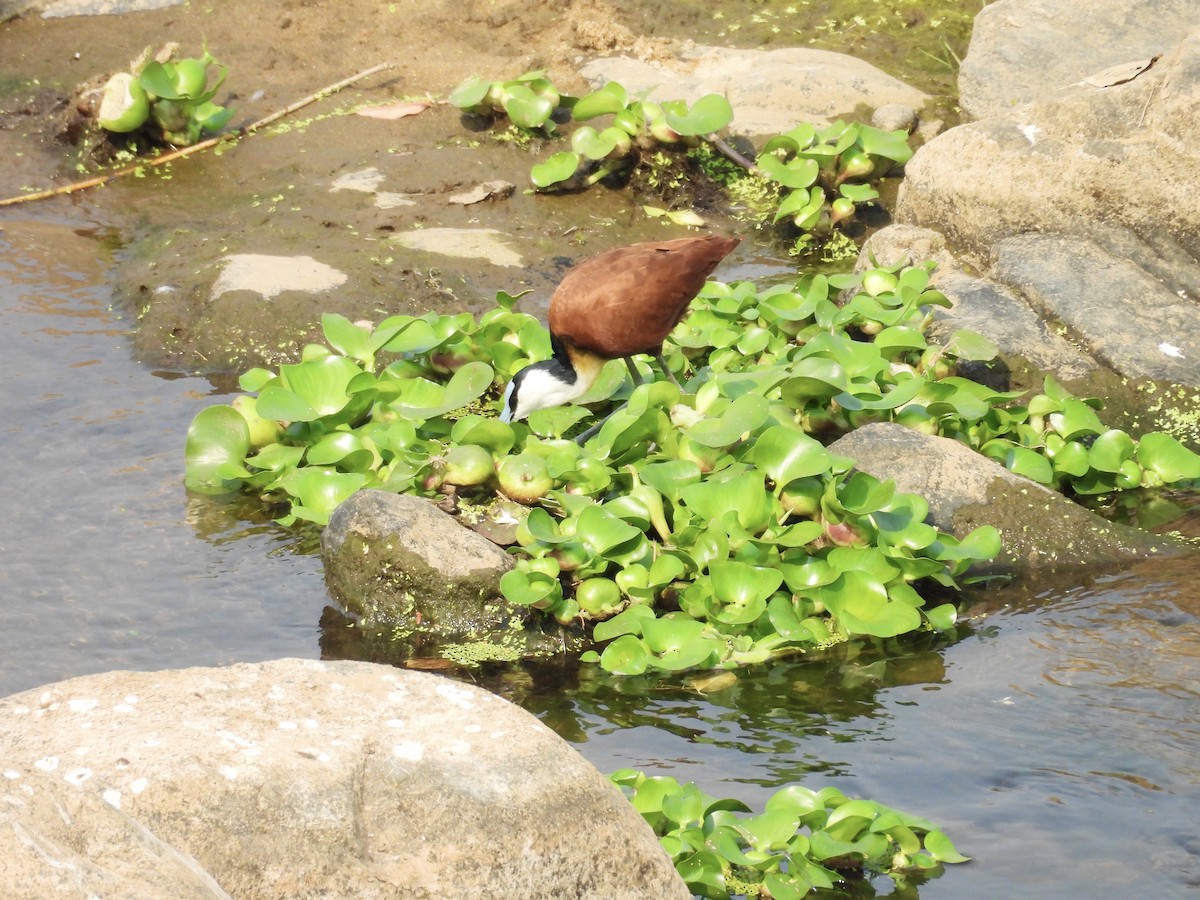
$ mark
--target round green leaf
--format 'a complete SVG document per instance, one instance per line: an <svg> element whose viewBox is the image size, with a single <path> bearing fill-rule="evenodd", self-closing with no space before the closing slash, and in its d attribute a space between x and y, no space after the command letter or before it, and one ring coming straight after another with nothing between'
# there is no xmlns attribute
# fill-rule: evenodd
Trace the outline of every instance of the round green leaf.
<svg viewBox="0 0 1200 900"><path fill-rule="evenodd" d="M924 839L925 847L935 859L941 862L954 864L968 861L970 858L959 853L949 838L943 832L934 830L926 834Z"/></svg>
<svg viewBox="0 0 1200 900"><path fill-rule="evenodd" d="M650 655L641 639L631 634L625 634L606 646L600 657L600 665L604 670L621 675L640 675L646 671L650 663Z"/></svg>
<svg viewBox="0 0 1200 900"><path fill-rule="evenodd" d="M815 183L820 173L818 162L810 159L796 158L785 163L772 153L767 152L760 155L757 161L758 168L766 177L788 188L797 189L807 189ZM809 199L806 195L803 202L807 203Z"/></svg>
<svg viewBox="0 0 1200 900"><path fill-rule="evenodd" d="M1122 430L1110 429L1099 435L1089 449L1089 462L1092 468L1109 473L1120 472L1123 464L1134 456L1135 446L1133 439Z"/></svg>
<svg viewBox="0 0 1200 900"><path fill-rule="evenodd" d="M750 456L751 460L768 474L779 490L800 477L825 475L830 471L832 456L822 444L801 431L778 424L765 429L758 437Z"/></svg>
<svg viewBox="0 0 1200 900"><path fill-rule="evenodd" d="M582 159L578 153L565 151L561 151L554 154L542 163L535 164L531 169L531 180L537 188L546 188L570 179L580 167Z"/></svg>
<svg viewBox="0 0 1200 900"><path fill-rule="evenodd" d="M572 110L573 117L578 121L584 121L601 115L618 113L626 108L627 102L627 95L626 90L621 84L614 82L608 82L601 88L579 99L575 104Z"/></svg>
<svg viewBox="0 0 1200 900"><path fill-rule="evenodd" d="M504 108L512 122L521 127L531 129L539 128L546 124L552 114L555 105L551 98L535 93L531 88L521 84L507 87L507 95L503 102Z"/></svg>
<svg viewBox="0 0 1200 900"><path fill-rule="evenodd" d="M239 480L225 477L222 472L230 466L240 466L250 448L249 428L243 416L230 406L221 405L205 408L194 418L188 429L185 448L185 484L188 489L202 493L225 493L236 490Z"/></svg>
<svg viewBox="0 0 1200 900"><path fill-rule="evenodd" d="M1169 485L1191 480L1200 479L1200 456L1189 450L1173 437L1164 433L1154 432L1143 436L1140 440L1136 452L1137 461L1144 467L1156 473L1164 483Z"/></svg>
<svg viewBox="0 0 1200 900"><path fill-rule="evenodd" d="M729 125L734 120L734 113L727 99L722 95L713 93L704 96L697 100L685 114L676 114L668 105L664 104L667 125L679 134L685 136L704 135L719 131Z"/></svg>

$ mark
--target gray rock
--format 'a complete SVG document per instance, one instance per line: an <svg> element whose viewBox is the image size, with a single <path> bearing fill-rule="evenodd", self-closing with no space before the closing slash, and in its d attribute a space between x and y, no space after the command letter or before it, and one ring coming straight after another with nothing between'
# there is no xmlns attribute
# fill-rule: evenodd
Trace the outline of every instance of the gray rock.
<svg viewBox="0 0 1200 900"><path fill-rule="evenodd" d="M632 96L647 90L652 100L686 99L689 103L710 92L726 95L735 111L734 130L748 134L773 134L786 131L803 122L827 123L855 112L861 106L876 108L889 104L900 104L918 110L930 99L924 93L851 56L820 50L793 48L766 51L698 46L684 49L675 61L649 62L623 57L600 58L586 63L579 73L596 88L611 80L623 84Z"/></svg>
<svg viewBox="0 0 1200 900"><path fill-rule="evenodd" d="M1200 151L1187 124L1200 106L1200 31L1183 41L1175 34L1175 51L1132 81L1102 89L1078 83L1043 101L1027 104L1006 118L994 118L951 129L920 149L907 165L896 220L941 229L955 248L986 260L996 239L1033 230L1083 235L1122 254L1131 239L1162 257L1191 261L1188 283L1196 284L1195 259L1200 257L1200 208L1183 200L1194 192L1200 177Z"/></svg>
<svg viewBox="0 0 1200 900"><path fill-rule="evenodd" d="M322 536L322 555L331 596L370 626L399 624L445 636L504 628L518 613L501 597L498 578L513 566L512 558L490 541L468 529L425 499L373 489L355 493L335 510Z"/></svg>
<svg viewBox="0 0 1200 900"><path fill-rule="evenodd" d="M1077 81L1045 99L1031 101L1002 117L953 128L920 149L907 165L896 220L939 230L966 268L988 276L996 285L944 280L938 285L950 295L955 290L984 304L999 303L1013 315L991 312L993 329L974 327L1036 365L1044 365L1068 382L1090 367L1080 354L1093 358L1093 370L1104 370L1108 402L1130 406L1121 382L1145 377L1185 387L1200 384L1199 349L1191 334L1200 306L1200 207L1185 200L1200 191L1200 149L1186 124L1200 107L1200 30L1182 42L1165 14L1157 32L1170 51L1150 69L1129 80L1104 87ZM1018 299L1051 325L1035 325L1013 302ZM1082 43L1090 41L1084 19L1076 23Z"/></svg>
<svg viewBox="0 0 1200 900"><path fill-rule="evenodd" d="M48 897L215 898L311 900L442 897L687 898L689 893L639 814L601 774L535 718L490 693L438 677L364 663L281 660L261 664L145 673L115 672L74 679L0 700L0 846L6 898L40 900Z"/></svg>
<svg viewBox="0 0 1200 900"><path fill-rule="evenodd" d="M1053 372L1059 380L1069 383L1088 379L1099 367L1095 360L1079 350L1059 332L1052 328L1012 291L992 280L969 276L957 271L947 271L935 284L955 304L951 310L939 310L929 333L936 340L948 340L954 329L965 328L986 335L995 343L1011 369L1018 373L1030 373L1024 377L1019 374L1014 387L1042 387L1041 373Z"/></svg>
<svg viewBox="0 0 1200 900"><path fill-rule="evenodd" d="M947 342L955 330L965 328L987 336L997 345L1000 354L1014 374L1014 388L1041 388L1044 373L1053 371L1060 380L1069 383L1089 378L1100 367L1096 361L1081 351L1043 320L1018 296L1003 285L991 280L966 274L957 259L946 247L944 235L936 231L909 225L891 225L873 234L865 243L857 268L862 271L874 260L883 265L892 265L905 260L912 262L931 260L937 264L930 283L954 304L950 309L937 308L927 335L935 341Z"/></svg>
<svg viewBox="0 0 1200 900"><path fill-rule="evenodd" d="M875 265L890 266L903 262L914 264L930 261L936 263L934 278L939 277L939 273L958 268L959 264L955 256L947 249L945 236L937 230L906 224L893 224L881 229L870 236L865 243L857 261L856 271L862 271Z"/></svg>
<svg viewBox="0 0 1200 900"><path fill-rule="evenodd" d="M1045 570L1116 565L1124 561L1180 554L1188 551L1180 545L1128 527L1108 522L1051 490L1007 470L955 440L924 435L897 425L880 423L860 428L829 445L833 452L856 459L858 468L880 479L893 479L900 490L922 495L929 503L931 524L960 538L981 525L992 525L1001 532L1002 552L994 563L979 566L973 571L1029 574Z"/></svg>
<svg viewBox="0 0 1200 900"><path fill-rule="evenodd" d="M1050 94L1107 67L1170 52L1181 36L1196 26L1197 8L1194 0L1074 0L1070 4L1054 0L1000 0L984 7L975 18L970 46L959 73L960 106L974 119L1004 115L1017 106Z"/></svg>
<svg viewBox="0 0 1200 900"><path fill-rule="evenodd" d="M1200 307L1193 299L1175 293L1131 261L1114 257L1089 240L1055 235L1029 234L1002 240L997 247L997 261L990 274L995 280L1011 286L1027 299L1043 318L1060 322L1082 341L1090 355L1114 371L1133 377L1193 386L1200 385L1200 340L1195 329Z"/></svg>
<svg viewBox="0 0 1200 900"><path fill-rule="evenodd" d="M898 103L889 103L879 107L873 112L870 125L887 131L902 130L911 132L915 129L918 117L916 111L912 107Z"/></svg>

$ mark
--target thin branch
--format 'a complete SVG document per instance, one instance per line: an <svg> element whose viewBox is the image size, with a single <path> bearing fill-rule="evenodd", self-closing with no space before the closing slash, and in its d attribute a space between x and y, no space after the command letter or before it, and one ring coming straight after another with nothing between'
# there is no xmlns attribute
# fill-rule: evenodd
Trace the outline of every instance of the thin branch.
<svg viewBox="0 0 1200 900"><path fill-rule="evenodd" d="M134 173L147 167L156 167L210 148L219 144L247 136L266 126L356 82L395 65L389 62L374 66L329 86L248 125L192 145L137 162L120 169L81 181L51 189L0 200L0 207L70 194L104 184L114 179Z"/></svg>
<svg viewBox="0 0 1200 900"><path fill-rule="evenodd" d="M751 172L755 174L758 170L754 162L743 155L724 140L715 134L711 134L706 138L718 151L729 159Z"/></svg>

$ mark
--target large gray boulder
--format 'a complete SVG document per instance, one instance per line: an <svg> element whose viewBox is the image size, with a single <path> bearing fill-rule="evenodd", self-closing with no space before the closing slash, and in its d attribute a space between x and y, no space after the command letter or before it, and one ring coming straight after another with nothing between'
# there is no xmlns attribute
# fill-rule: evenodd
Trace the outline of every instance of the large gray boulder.
<svg viewBox="0 0 1200 900"><path fill-rule="evenodd" d="M1192 124L1200 110L1200 35L1189 0L1089 0L1081 6L1019 0L1002 0L986 8L979 20L961 79L965 107L988 118L952 129L920 148L908 164L898 200L897 221L918 231L872 243L895 248L928 228L944 241L938 285L955 303L947 325L970 327L992 337L1021 374L1020 387L1038 387L1043 373L1053 374L1075 392L1104 399L1110 424L1142 430L1169 429L1186 442L1200 443L1200 435L1176 403L1200 385L1200 344L1191 325L1200 317L1200 207L1190 200L1200 192L1200 147ZM1148 402L1140 391L1155 394L1154 411L1141 415ZM1138 63L1117 71L1110 67L1120 62Z"/></svg>
<svg viewBox="0 0 1200 900"><path fill-rule="evenodd" d="M6 898L276 898L289 900L451 897L688 898L688 891L647 825L613 785L557 736L522 710L483 690L434 676L364 663L281 660L262 664L146 673L116 672L77 678L0 700L0 865Z"/></svg>
<svg viewBox="0 0 1200 900"><path fill-rule="evenodd" d="M893 480L901 491L922 495L929 504L931 524L959 538L982 525L992 525L1000 531L1002 548L996 561L975 566L974 571L1026 575L1040 571L1111 566L1131 560L1171 556L1187 551L1181 545L1123 525L1108 522L1055 492L1010 471L952 439L928 436L895 424L881 423L861 427L829 445L832 451L854 459L858 468L877 478Z"/></svg>
<svg viewBox="0 0 1200 900"><path fill-rule="evenodd" d="M1059 0L999 0L983 7L974 21L970 46L959 73L960 105L969 116L979 119L1004 115L1012 109L1078 81L1103 68L1170 52L1182 35L1197 25L1197 10L1194 0Z"/></svg>
<svg viewBox="0 0 1200 900"><path fill-rule="evenodd" d="M681 49L677 57L649 61L627 57L607 57L591 60L579 72L596 88L611 80L623 84L632 96L647 92L652 100L686 99L689 103L710 92L726 96L735 111L734 130L751 135L772 134L786 131L803 122L828 123L841 116L850 116L862 107L900 106L919 111L930 97L862 60L840 53L804 48L759 50L698 46Z"/></svg>

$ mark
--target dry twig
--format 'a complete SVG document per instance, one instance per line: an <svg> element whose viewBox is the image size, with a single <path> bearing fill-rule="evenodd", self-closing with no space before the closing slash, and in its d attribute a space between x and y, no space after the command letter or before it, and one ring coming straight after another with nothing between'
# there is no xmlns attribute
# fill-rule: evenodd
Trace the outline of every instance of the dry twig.
<svg viewBox="0 0 1200 900"><path fill-rule="evenodd" d="M382 63L344 79L248 125L187 147L177 149L92 178L51 189L4 199L0 199L0 207L69 194L97 186L148 167L159 166L210 148L219 144L246 136L310 104L380 71L390 68L394 63Z"/></svg>

